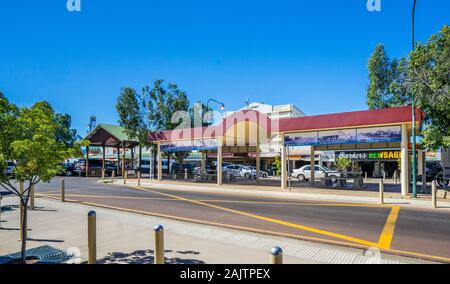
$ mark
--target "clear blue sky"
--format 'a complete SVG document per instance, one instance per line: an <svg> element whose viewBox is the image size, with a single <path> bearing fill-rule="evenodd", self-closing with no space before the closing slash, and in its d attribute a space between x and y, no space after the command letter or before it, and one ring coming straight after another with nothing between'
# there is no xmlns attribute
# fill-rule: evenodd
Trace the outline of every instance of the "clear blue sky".
<svg viewBox="0 0 450 284"><path fill-rule="evenodd" d="M0 5L0 88L11 101L22 106L28 106L39 100L48 100L57 111L72 114L74 127L84 135L90 114L96 114L99 122L117 123L115 102L122 86L130 86L139 89L159 78L176 83L187 92L192 102L214 98L224 102L228 111L242 107L246 99L273 104L293 103L309 115L365 109L365 93L367 82L367 60L377 43L383 42L392 57L404 55L411 49L411 12L412 0L381 0L382 12L368 13L365 0L320 0L316 1L284 0L166 0L162 1L148 0L121 1L111 0L81 0L82 12L70 14L66 9L66 0L21 1L13 0L1 0ZM450 0L418 0L416 24L418 40L425 40L449 21Z"/></svg>

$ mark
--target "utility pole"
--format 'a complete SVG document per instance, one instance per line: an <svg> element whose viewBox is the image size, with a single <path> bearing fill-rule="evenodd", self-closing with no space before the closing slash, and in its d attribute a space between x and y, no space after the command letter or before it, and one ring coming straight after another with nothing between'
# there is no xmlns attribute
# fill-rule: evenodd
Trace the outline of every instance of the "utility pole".
<svg viewBox="0 0 450 284"><path fill-rule="evenodd" d="M411 95L412 105L412 150L413 158L412 165L413 167L412 172L413 172L412 177L412 184L413 198L417 198L417 186L416 182L417 176L417 164L416 141L416 118L415 99L414 90L413 90ZM416 50L415 49L415 18L416 0L414 0L413 6L412 17L412 51Z"/></svg>

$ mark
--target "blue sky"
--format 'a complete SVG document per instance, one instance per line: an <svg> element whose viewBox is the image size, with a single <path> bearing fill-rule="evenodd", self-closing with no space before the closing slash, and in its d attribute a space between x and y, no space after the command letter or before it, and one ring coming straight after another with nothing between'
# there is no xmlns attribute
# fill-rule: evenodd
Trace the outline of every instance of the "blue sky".
<svg viewBox="0 0 450 284"><path fill-rule="evenodd" d="M159 78L176 83L187 92L192 102L214 98L225 102L227 111L243 107L246 100L275 104L293 103L309 115L366 109L365 94L367 83L367 60L377 43L384 43L392 57L404 55L411 49L411 12L412 0L381 0L382 11L370 13L366 8L366 0L322 0L318 1L282 0L136 0L132 1L100 0L81 0L82 12L68 13L65 0L19 1L15 0L1 0L0 5L0 89L13 102L24 107L40 100L46 100L52 103L57 111L72 114L74 127L84 135L90 114L96 114L99 122L118 123L114 104L122 86L129 86L139 89ZM416 39L423 41L449 21L450 0L418 0L416 23Z"/></svg>

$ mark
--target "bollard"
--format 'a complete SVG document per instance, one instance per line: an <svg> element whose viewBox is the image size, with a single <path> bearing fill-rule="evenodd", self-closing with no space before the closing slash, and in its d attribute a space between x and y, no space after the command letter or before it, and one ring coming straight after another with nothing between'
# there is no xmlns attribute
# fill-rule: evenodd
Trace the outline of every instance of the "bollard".
<svg viewBox="0 0 450 284"><path fill-rule="evenodd" d="M384 204L384 184L383 180L380 180L379 187L379 192L380 204Z"/></svg>
<svg viewBox="0 0 450 284"><path fill-rule="evenodd" d="M432 183L432 206L433 208L437 208L437 182L434 180Z"/></svg>
<svg viewBox="0 0 450 284"><path fill-rule="evenodd" d="M139 187L140 185L141 187L141 173L139 170L138 175L138 183L137 181Z"/></svg>
<svg viewBox="0 0 450 284"><path fill-rule="evenodd" d="M96 262L97 255L96 240L96 212L91 210L88 214L88 264L95 264Z"/></svg>
<svg viewBox="0 0 450 284"><path fill-rule="evenodd" d="M283 252L281 248L277 246L275 247L273 247L270 251L270 264L283 264Z"/></svg>
<svg viewBox="0 0 450 284"><path fill-rule="evenodd" d="M369 173L365 172L365 182L369 181L368 180L368 174Z"/></svg>
<svg viewBox="0 0 450 284"><path fill-rule="evenodd" d="M102 169L102 182L105 183L105 169Z"/></svg>
<svg viewBox="0 0 450 284"><path fill-rule="evenodd" d="M154 249L154 264L164 264L164 229L162 225L156 225L154 229L154 236L155 240Z"/></svg>
<svg viewBox="0 0 450 284"><path fill-rule="evenodd" d="M33 210L35 209L35 186L33 186L35 185L31 186L30 191L30 209Z"/></svg>
<svg viewBox="0 0 450 284"><path fill-rule="evenodd" d="M187 180L188 178L187 168L186 170L185 168L184 173L184 179Z"/></svg>
<svg viewBox="0 0 450 284"><path fill-rule="evenodd" d="M128 171L127 169L124 173L123 182L123 184L127 184Z"/></svg>
<svg viewBox="0 0 450 284"><path fill-rule="evenodd" d="M383 182L387 181L386 180L386 172L383 171Z"/></svg>
<svg viewBox="0 0 450 284"><path fill-rule="evenodd" d="M65 202L65 181L63 178L60 182L61 198L61 202Z"/></svg>
<svg viewBox="0 0 450 284"><path fill-rule="evenodd" d="M114 183L115 173L114 169L111 174L111 183Z"/></svg>

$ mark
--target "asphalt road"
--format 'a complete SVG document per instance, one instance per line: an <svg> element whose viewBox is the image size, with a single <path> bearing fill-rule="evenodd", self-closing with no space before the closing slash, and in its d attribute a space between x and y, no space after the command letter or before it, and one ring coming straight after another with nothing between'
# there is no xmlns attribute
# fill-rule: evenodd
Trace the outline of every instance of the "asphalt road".
<svg viewBox="0 0 450 284"><path fill-rule="evenodd" d="M353 245L367 247L376 247L388 252L450 262L450 213L395 206L384 206L303 201L262 197L252 197L233 194L222 194L181 190L131 188L117 185L107 185L96 183L97 179L72 177L66 179L66 200L125 209L140 213L150 214L181 219L194 222L203 222L295 238L334 243L340 245ZM55 178L50 184L38 184L36 191L41 196L59 198L59 178Z"/></svg>

